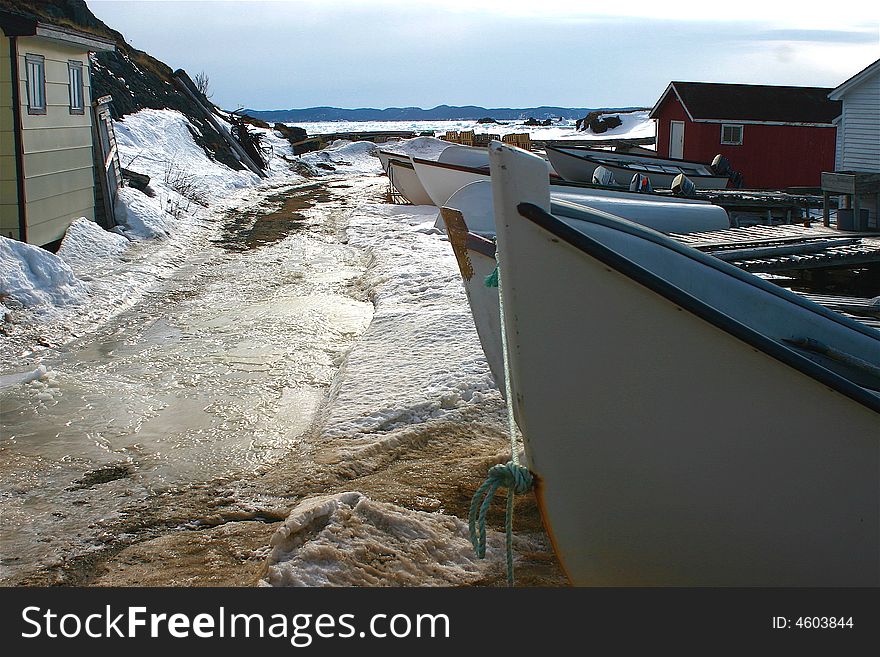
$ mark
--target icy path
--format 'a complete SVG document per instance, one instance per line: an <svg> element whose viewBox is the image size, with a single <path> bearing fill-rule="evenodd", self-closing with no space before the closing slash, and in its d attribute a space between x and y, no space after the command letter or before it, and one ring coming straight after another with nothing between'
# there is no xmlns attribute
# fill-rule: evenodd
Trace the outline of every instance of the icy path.
<svg viewBox="0 0 880 657"><path fill-rule="evenodd" d="M0 509L2 520L0 584L178 585L504 585L504 567L499 534L490 534L490 559L476 561L466 538L467 507L489 466L508 458L501 400L479 347L450 248L432 226L436 209L384 204L386 179L369 174L327 177L290 188L263 189L176 249L176 261L143 298L101 328L59 348L46 348L28 357L42 368L26 381L0 389L4 434L0 449ZM531 497L517 500L515 549L519 584L556 585L563 583ZM489 517L494 528L502 525L503 502Z"/></svg>
<svg viewBox="0 0 880 657"><path fill-rule="evenodd" d="M337 191L332 180L262 193L221 220L217 227L192 236L196 241L178 256L186 262L141 301L92 334L40 355L42 378L0 390L4 437L0 451L0 498L2 521L0 582L44 581L47 569L79 569L71 563L116 543L129 527L133 508L149 500L151 505L185 487L262 470L287 453L311 424L344 353L370 322L373 304L352 295L351 284L364 272L364 255L340 241L338 233L354 198L348 186ZM179 509L162 522L200 522L203 517L178 518ZM311 206L320 201L320 213Z"/></svg>

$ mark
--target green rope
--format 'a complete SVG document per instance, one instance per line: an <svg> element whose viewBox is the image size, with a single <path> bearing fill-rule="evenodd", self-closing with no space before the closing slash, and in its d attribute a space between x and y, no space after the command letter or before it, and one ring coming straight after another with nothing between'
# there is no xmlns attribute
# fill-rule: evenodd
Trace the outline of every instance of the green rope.
<svg viewBox="0 0 880 657"><path fill-rule="evenodd" d="M533 485L533 476L527 468L519 464L516 440L516 428L513 411L508 352L504 318L504 312L499 261L494 270L485 280L486 287L498 287L499 306L504 372L508 427L511 446L511 461L505 464L499 464L490 468L487 478L473 496L469 513L470 539L478 558L484 558L486 549L486 515L496 492L501 486L508 489L505 521L507 576L508 586L514 586L513 551L512 546L513 528L514 495L529 492ZM496 251L496 259L500 258Z"/></svg>
<svg viewBox="0 0 880 657"><path fill-rule="evenodd" d="M486 287L493 288L498 288L498 267L496 266L492 273L485 278L484 282Z"/></svg>
<svg viewBox="0 0 880 657"><path fill-rule="evenodd" d="M514 582L512 547L512 524L514 495L527 493L532 488L533 478L528 469L511 461L505 464L499 464L490 468L487 478L473 496L469 513L469 521L470 539L478 558L484 558L486 550L486 516L495 494L500 487L508 488L506 517L505 521L507 566L507 577L508 585L512 586Z"/></svg>

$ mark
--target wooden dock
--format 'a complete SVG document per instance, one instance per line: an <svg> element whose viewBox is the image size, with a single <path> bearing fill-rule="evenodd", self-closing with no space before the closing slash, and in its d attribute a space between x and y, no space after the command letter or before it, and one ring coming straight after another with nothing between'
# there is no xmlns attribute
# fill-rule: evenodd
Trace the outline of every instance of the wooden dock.
<svg viewBox="0 0 880 657"><path fill-rule="evenodd" d="M676 240L726 261L744 270L756 273L792 272L802 270L880 266L880 233L842 231L819 225L810 227L795 224L791 225L761 225L714 231L672 235Z"/></svg>
<svg viewBox="0 0 880 657"><path fill-rule="evenodd" d="M798 292L799 295L839 313L873 328L880 329L880 306L873 303L871 299L842 296L822 295Z"/></svg>

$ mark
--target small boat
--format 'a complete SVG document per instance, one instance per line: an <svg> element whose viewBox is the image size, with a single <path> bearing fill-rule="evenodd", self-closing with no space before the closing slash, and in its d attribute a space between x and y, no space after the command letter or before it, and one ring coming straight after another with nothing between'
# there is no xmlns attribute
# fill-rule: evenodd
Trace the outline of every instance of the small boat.
<svg viewBox="0 0 880 657"><path fill-rule="evenodd" d="M409 162L409 156L406 154L379 149L377 154L384 172L388 175L389 165L389 161Z"/></svg>
<svg viewBox="0 0 880 657"><path fill-rule="evenodd" d="M438 208L443 206L454 193L466 185L472 182L489 179L489 172L488 163L484 166L470 166L459 164L429 160L421 158L413 158L412 161L416 174L429 197Z"/></svg>
<svg viewBox="0 0 880 657"><path fill-rule="evenodd" d="M642 225L667 233L687 233L720 230L730 228L729 216L724 208L704 201L615 190L583 188L564 185L549 185L552 201L568 201L611 213ZM467 183L448 198L444 205L463 211L469 231L494 236L495 230L490 177L481 175L473 182ZM436 226L443 230L442 214L438 218Z"/></svg>
<svg viewBox="0 0 880 657"><path fill-rule="evenodd" d="M495 225L491 184L487 179L467 184L450 197L440 212L436 226L447 233L456 256L477 333L490 369L500 389L503 388L503 369L497 288L485 286L485 280L495 269ZM643 195L620 192L616 194L635 198L622 200L611 196L592 197L586 194L594 190L553 191L560 188L550 185L551 207L560 202L579 202L592 207L616 209L635 222L668 232L685 233L730 227L725 209L704 202L672 203L645 201ZM577 222L577 218L565 219Z"/></svg>
<svg viewBox="0 0 880 657"><path fill-rule="evenodd" d="M715 174L710 165L682 160L664 159L589 149L581 149L566 147L547 146L545 150L547 156L557 173L566 180L577 182L592 182L596 169L602 167L611 173L616 184L627 187L635 174L647 176L654 188L670 188L677 175L685 175L697 189L725 189L730 181L728 176Z"/></svg>
<svg viewBox="0 0 880 657"><path fill-rule="evenodd" d="M656 194L644 192L633 192L615 187L605 187L587 184L572 183L556 176L551 172L549 178L552 182L551 190L554 195L570 194L596 198L596 203L603 204L602 198L615 200L633 209L641 205L640 216L644 216L648 213L661 213L672 204L686 204L692 206L710 206L710 202L673 196L668 194ZM428 195L439 208L445 205L450 197L467 184L474 182L491 180L488 166L474 166L417 158L412 158L412 162L418 177ZM716 208L715 213L720 216L728 217L720 208ZM638 216L623 215L638 221ZM688 211L678 216L685 217ZM653 205L653 211L647 207ZM729 223L721 227L729 227Z"/></svg>
<svg viewBox="0 0 880 657"><path fill-rule="evenodd" d="M405 199L414 205L432 205L433 202L422 185L409 158L405 160L396 158L389 158L387 174L392 185Z"/></svg>
<svg viewBox="0 0 880 657"><path fill-rule="evenodd" d="M461 146L450 146L441 153L436 160L416 157L411 158L416 172L426 191L437 207L441 207L453 193L469 182L489 175L488 151L484 148Z"/></svg>
<svg viewBox="0 0 880 657"><path fill-rule="evenodd" d="M552 206L543 160L497 143L490 145L495 217L513 397L542 517L561 563L575 585L616 586L880 586L880 333L651 230L608 214L565 202Z"/></svg>

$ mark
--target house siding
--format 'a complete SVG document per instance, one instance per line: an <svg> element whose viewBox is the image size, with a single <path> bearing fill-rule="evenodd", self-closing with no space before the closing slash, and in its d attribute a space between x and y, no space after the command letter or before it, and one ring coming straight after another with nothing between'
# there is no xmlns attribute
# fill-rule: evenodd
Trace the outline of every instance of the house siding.
<svg viewBox="0 0 880 657"><path fill-rule="evenodd" d="M91 113L71 114L69 106L68 61L75 60L83 64L84 103L90 103L91 97L88 52L34 37L20 37L17 46L20 74L23 163L28 242L43 245L60 239L72 221L82 216L94 221L94 183ZM27 114L27 104L25 57L28 53L45 56L46 96L47 114Z"/></svg>
<svg viewBox="0 0 880 657"><path fill-rule="evenodd" d="M880 172L880 74L875 74L843 94L843 115L839 137L841 157L837 165L837 170L847 171Z"/></svg>
<svg viewBox="0 0 880 657"><path fill-rule="evenodd" d="M12 61L10 55L10 39L0 32L0 235L15 239L19 238L19 219L15 148L13 106Z"/></svg>
<svg viewBox="0 0 880 657"><path fill-rule="evenodd" d="M818 187L821 183L821 172L830 170L835 161L836 131L833 126L826 127L743 124L743 143L739 145L721 145L721 123L739 125L736 121L694 122L690 120L683 106L674 93L670 93L657 112L657 150L660 157L669 157L670 121L685 121L684 159L708 163L718 154L726 156L734 170L743 173L743 186L751 188L777 189L801 186Z"/></svg>

